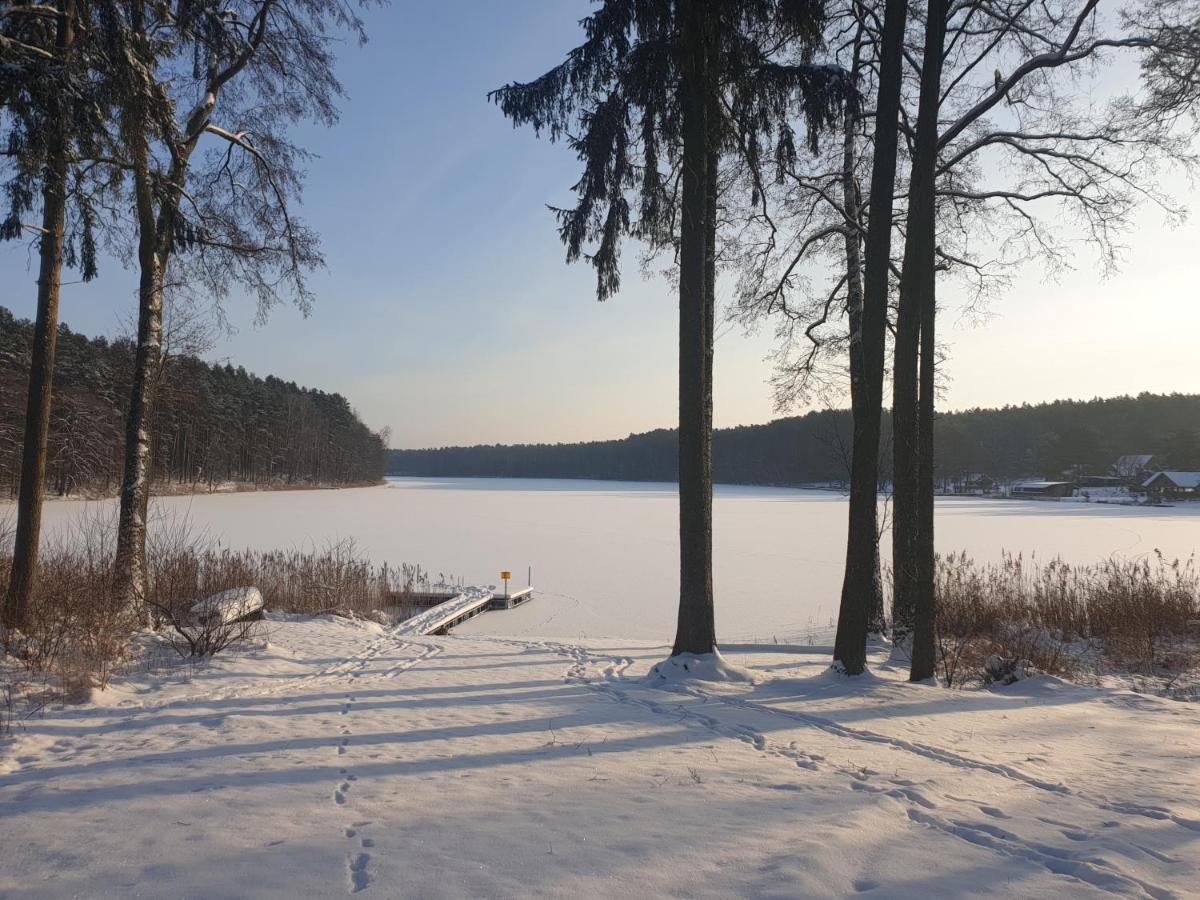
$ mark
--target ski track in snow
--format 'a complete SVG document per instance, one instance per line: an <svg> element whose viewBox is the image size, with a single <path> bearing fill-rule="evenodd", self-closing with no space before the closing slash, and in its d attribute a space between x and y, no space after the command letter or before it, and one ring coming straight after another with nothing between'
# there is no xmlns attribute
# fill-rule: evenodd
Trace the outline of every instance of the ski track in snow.
<svg viewBox="0 0 1200 900"><path fill-rule="evenodd" d="M636 690L651 693L663 690L636 685L616 687L635 660L628 657L602 659L581 646L552 642L493 638L497 642L517 646L544 648L574 661L563 677L602 693L617 703L632 704L656 714L699 725L719 736L749 743L762 753L789 760L799 768L812 771L829 767L851 780L851 790L882 795L900 804L909 820L1003 855L1035 862L1050 871L1110 893L1171 900L1180 896L1175 892L1129 874L1108 859L1027 839L989 822L946 818L932 812L940 807L908 779L885 778L893 787L874 785L869 780L881 774L875 770L851 768L797 748L796 741L782 747L751 726L727 722L677 704L669 705L632 693ZM1200 831L1200 823L1159 807L1120 802L1108 802L1056 782L1047 782L1011 766L975 759L949 750L846 726L827 718L781 709L734 697L717 696L696 687L675 685L662 692L682 694L706 704L715 704L735 710L780 717L853 741L882 745L938 763L995 775L1041 791L1082 800L1096 810L1171 822L1191 831ZM1061 833L1073 842L1084 842L1097 838L1096 834L1067 826ZM1125 850L1131 857L1152 856L1162 863L1175 861L1131 843ZM993 805L976 804L979 813L994 819L1014 819ZM589 675L589 669L598 670L600 681Z"/></svg>

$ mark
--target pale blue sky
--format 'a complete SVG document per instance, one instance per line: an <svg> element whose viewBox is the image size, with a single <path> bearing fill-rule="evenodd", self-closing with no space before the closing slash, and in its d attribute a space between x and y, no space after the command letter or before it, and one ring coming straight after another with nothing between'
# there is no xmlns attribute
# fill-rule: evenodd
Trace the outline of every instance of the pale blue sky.
<svg viewBox="0 0 1200 900"><path fill-rule="evenodd" d="M276 308L265 327L254 327L252 306L233 301L228 312L239 333L222 341L209 356L347 395L372 428L393 427L395 447L605 438L672 424L675 418L676 303L666 279L642 279L631 245L623 291L605 304L595 302L592 270L566 264L546 203L565 203L579 167L568 149L512 128L485 96L489 88L538 75L578 41L577 20L590 8L586 0L451 0L420 4L399 0L367 15L372 40L365 49L346 46L338 70L350 94L337 129L303 129L302 140L320 156L310 165L304 216L322 235L330 270L312 279L318 303L307 320L293 309ZM1149 211L1140 217L1121 276L1100 282L1089 256L1060 284L1044 284L1036 272L1023 273L1010 293L993 304L994 317L984 329L959 321L953 288L944 295L948 308L941 334L950 349L948 408L1155 390L1200 391L1195 345L1200 329L1200 228L1162 229L1160 217ZM716 424L759 423L771 418L769 331L751 337L726 327L717 345ZM61 316L72 328L91 334L120 332L133 314L135 274L108 260L97 282L65 286ZM34 274L27 247L0 244L0 302L24 317L34 313Z"/></svg>

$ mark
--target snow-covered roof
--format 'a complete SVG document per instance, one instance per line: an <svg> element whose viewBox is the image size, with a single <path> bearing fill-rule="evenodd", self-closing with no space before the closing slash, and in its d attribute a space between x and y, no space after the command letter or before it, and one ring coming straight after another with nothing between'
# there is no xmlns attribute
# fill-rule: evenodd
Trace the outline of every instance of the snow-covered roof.
<svg viewBox="0 0 1200 900"><path fill-rule="evenodd" d="M1040 489L1056 486L1070 485L1074 482L1064 481L1021 481L1012 485L1012 489Z"/></svg>
<svg viewBox="0 0 1200 900"><path fill-rule="evenodd" d="M1120 456L1113 468L1121 475L1128 475L1135 474L1147 468L1153 458L1153 454L1134 454Z"/></svg>
<svg viewBox="0 0 1200 900"><path fill-rule="evenodd" d="M1118 465L1125 463L1139 464L1143 465L1147 463L1153 458L1153 454L1135 454L1131 455L1123 455L1118 460Z"/></svg>
<svg viewBox="0 0 1200 900"><path fill-rule="evenodd" d="M1149 476L1143 483L1142 487L1148 487L1161 476L1167 478L1176 488L1195 489L1200 488L1200 472L1166 471L1161 471Z"/></svg>

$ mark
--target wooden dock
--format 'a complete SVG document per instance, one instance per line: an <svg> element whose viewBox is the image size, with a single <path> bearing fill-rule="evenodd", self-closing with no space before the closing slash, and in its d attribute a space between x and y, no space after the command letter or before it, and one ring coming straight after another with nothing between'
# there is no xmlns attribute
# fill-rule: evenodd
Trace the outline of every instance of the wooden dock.
<svg viewBox="0 0 1200 900"><path fill-rule="evenodd" d="M509 594L497 594L489 590L477 588L467 588L452 597L429 607L419 614L399 624L394 631L396 635L422 636L448 634L453 627L467 620L490 610L506 610L524 604L533 598L533 588L529 587Z"/></svg>
<svg viewBox="0 0 1200 900"><path fill-rule="evenodd" d="M499 610L510 609L523 604L533 598L533 590L531 586L527 588L512 592L508 594L493 594L491 604L489 608Z"/></svg>

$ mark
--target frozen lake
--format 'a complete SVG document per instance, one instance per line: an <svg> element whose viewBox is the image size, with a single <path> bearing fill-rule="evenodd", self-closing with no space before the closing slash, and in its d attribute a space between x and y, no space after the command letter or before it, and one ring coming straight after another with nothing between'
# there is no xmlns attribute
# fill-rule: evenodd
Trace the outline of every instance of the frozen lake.
<svg viewBox="0 0 1200 900"><path fill-rule="evenodd" d="M284 548L353 539L362 553L377 561L418 563L431 572L464 577L469 583L496 584L500 569L513 570L515 587L525 586L527 567L532 567L537 599L525 608L482 616L459 628L461 632L567 637L614 636L671 640L677 604L677 498L672 484L545 480L404 478L379 487L330 491L268 492L161 498L154 502L161 513L188 516L192 526L232 547ZM715 582L719 633L724 640L795 639L827 629L836 613L842 571L847 503L839 493L718 485L714 501ZM1077 503L944 499L937 506L939 551L964 550L979 559L996 559L1003 550L1089 563L1113 554L1140 556L1159 549L1170 558L1191 556L1200 540L1200 504L1162 508L1135 508ZM52 501L45 508L46 533L60 532L79 516L113 508L115 502Z"/></svg>

